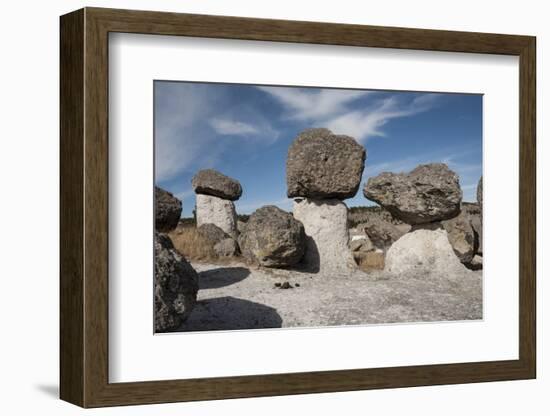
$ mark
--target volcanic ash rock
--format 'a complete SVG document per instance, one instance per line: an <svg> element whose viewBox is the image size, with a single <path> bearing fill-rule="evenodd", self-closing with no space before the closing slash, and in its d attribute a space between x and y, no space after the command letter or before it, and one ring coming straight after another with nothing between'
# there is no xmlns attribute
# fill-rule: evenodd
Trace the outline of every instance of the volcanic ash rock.
<svg viewBox="0 0 550 416"><path fill-rule="evenodd" d="M233 201L238 200L242 194L242 188L239 182L235 179L229 177L213 169L204 169L206 170L201 170L192 178L192 185L196 194L201 194L214 196Z"/></svg>
<svg viewBox="0 0 550 416"><path fill-rule="evenodd" d="M459 184L458 176L443 163L434 163L425 165L420 165L408 174L400 173L384 173L369 179L363 191L366 198L378 203L388 210L392 215L409 224L421 224L453 218L459 214L462 194Z"/></svg>
<svg viewBox="0 0 550 416"><path fill-rule="evenodd" d="M447 233L444 228L438 228L434 229L418 229L405 234L390 247L386 254L385 263L385 270L393 274L399 274L412 272L421 277L422 274L431 273L439 274L443 277L454 276L460 276L463 272L468 270L461 263L453 250L448 238Z"/></svg>
<svg viewBox="0 0 550 416"><path fill-rule="evenodd" d="M286 267L294 265L302 259L306 246L306 238L303 225L290 214L275 206L264 206L255 211L248 220L245 231L240 235L239 242L243 256L253 263L268 267Z"/></svg>
<svg viewBox="0 0 550 416"><path fill-rule="evenodd" d="M163 232L167 232L175 229L180 219L182 208L182 202L171 194L172 193L166 191L161 188L155 186L155 227L157 231Z"/></svg>
<svg viewBox="0 0 550 416"><path fill-rule="evenodd" d="M198 276L193 268L180 253L175 250L171 241L168 236L155 232L155 255L155 332L166 332L177 330L188 317L193 309L196 302L198 287Z"/></svg>
<svg viewBox="0 0 550 416"><path fill-rule="evenodd" d="M232 201L214 196L201 194L196 194L196 217L197 227L200 227L204 224L214 224L231 237L236 237L237 233L237 218L234 204Z"/></svg>
<svg viewBox="0 0 550 416"><path fill-rule="evenodd" d="M360 183L366 156L365 148L360 145L351 137L343 135L334 135L330 130L322 128L318 129L309 129L299 134L289 148L286 166L287 194L289 198L300 197L323 199L340 199L351 198L357 193Z"/></svg>
<svg viewBox="0 0 550 416"><path fill-rule="evenodd" d="M295 200L293 212L296 219L303 223L307 237L306 253L304 259L308 269L312 271L345 272L355 269L355 263L349 247L349 235L347 225L347 218L348 210L346 205L338 199L324 200L304 199L302 200Z"/></svg>

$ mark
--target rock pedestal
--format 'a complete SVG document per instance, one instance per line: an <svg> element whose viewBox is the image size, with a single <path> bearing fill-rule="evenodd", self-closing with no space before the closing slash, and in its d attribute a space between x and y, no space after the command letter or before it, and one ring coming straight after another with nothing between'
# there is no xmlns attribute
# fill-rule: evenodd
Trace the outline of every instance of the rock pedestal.
<svg viewBox="0 0 550 416"><path fill-rule="evenodd" d="M393 274L414 273L420 278L424 273L435 273L447 277L456 275L466 270L464 266L456 255L450 243L445 229L441 228L430 229L422 228L409 232L403 236L392 245L386 253L385 266L385 270Z"/></svg>
<svg viewBox="0 0 550 416"><path fill-rule="evenodd" d="M231 200L223 199L215 196L200 194L196 194L196 218L197 228L204 224L214 224L231 237L236 237L237 233L237 218L234 204Z"/></svg>
<svg viewBox="0 0 550 416"><path fill-rule="evenodd" d="M306 253L304 257L304 262L310 271L347 272L356 267L354 260L349 247L349 236L347 224L347 217L348 211L347 207L342 201L335 199L322 200L310 199L302 199L294 202L293 216L304 225L306 236Z"/></svg>

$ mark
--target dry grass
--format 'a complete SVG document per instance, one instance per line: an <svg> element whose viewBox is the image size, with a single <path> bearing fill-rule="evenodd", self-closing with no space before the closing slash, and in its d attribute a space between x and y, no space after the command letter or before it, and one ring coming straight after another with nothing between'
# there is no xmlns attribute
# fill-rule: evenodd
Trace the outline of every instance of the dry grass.
<svg viewBox="0 0 550 416"><path fill-rule="evenodd" d="M180 225L168 234L177 250L189 261L212 261L218 259L213 248L213 244L208 240L199 234L195 226L193 225L182 225L180 222Z"/></svg>
<svg viewBox="0 0 550 416"><path fill-rule="evenodd" d="M383 270L385 265L385 254L382 252L374 251L363 253L354 253L354 257L359 267L359 269L366 272L376 270Z"/></svg>

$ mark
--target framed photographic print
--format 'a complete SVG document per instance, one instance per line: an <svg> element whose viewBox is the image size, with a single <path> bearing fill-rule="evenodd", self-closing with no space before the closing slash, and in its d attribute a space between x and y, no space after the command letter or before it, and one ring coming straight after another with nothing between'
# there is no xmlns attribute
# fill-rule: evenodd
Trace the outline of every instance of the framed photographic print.
<svg viewBox="0 0 550 416"><path fill-rule="evenodd" d="M83 407L93 407L524 379L536 377L535 277L535 37L89 8L61 16L61 383L60 398Z"/></svg>

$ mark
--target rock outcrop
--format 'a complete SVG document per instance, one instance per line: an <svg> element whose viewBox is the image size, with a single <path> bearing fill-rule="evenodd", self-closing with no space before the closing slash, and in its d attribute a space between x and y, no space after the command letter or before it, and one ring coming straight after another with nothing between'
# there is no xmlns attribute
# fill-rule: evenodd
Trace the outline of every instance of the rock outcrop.
<svg viewBox="0 0 550 416"><path fill-rule="evenodd" d="M366 156L365 148L360 145L351 137L342 135L334 135L329 129L308 129L297 136L289 149L286 165L287 194L289 198L301 197L316 199L344 199L353 197L357 192L360 184Z"/></svg>
<svg viewBox="0 0 550 416"><path fill-rule="evenodd" d="M296 264L303 258L306 247L306 238L303 225L290 214L275 206L264 206L255 211L248 220L245 231L239 236L239 244L244 257L253 263L268 267L288 267Z"/></svg>
<svg viewBox="0 0 550 416"><path fill-rule="evenodd" d="M201 170L192 178L192 183L195 193L214 196L233 201L238 200L242 194L242 188L239 182L235 179L229 177L213 169L204 169L206 170Z"/></svg>
<svg viewBox="0 0 550 416"><path fill-rule="evenodd" d="M459 184L458 176L443 163L434 163L425 165L420 165L407 174L401 173L384 173L369 179L363 191L366 198L380 204L393 215L403 221L412 225L444 220L452 218L459 214L462 194Z"/></svg>
<svg viewBox="0 0 550 416"><path fill-rule="evenodd" d="M304 200L295 200L293 212L295 218L301 222L304 226L307 237L307 246L304 261L308 269L312 271L324 270L330 272L348 272L356 266L349 247L349 235L347 225L347 206L341 201L336 199L326 200L302 199Z"/></svg>
<svg viewBox="0 0 550 416"><path fill-rule="evenodd" d="M162 189L162 188L155 186L155 227L157 231L164 232L168 232L176 228L182 212L182 202L171 193Z"/></svg>
<svg viewBox="0 0 550 416"><path fill-rule="evenodd" d="M154 245L155 255L154 296L155 318L155 332L168 332L177 330L188 317L193 309L195 304L198 290L198 276L193 268L180 253L176 251L169 237L156 231Z"/></svg>

